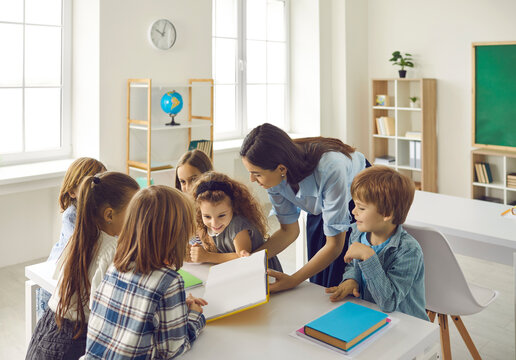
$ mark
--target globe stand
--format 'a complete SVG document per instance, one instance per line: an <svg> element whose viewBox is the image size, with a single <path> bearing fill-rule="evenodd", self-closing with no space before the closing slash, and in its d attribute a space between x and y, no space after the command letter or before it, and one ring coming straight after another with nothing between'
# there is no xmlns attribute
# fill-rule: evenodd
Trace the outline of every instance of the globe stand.
<svg viewBox="0 0 516 360"><path fill-rule="evenodd" d="M175 122L175 116L178 114L169 114L169 115L171 119L171 121L170 122L165 124L165 125L176 126L180 125L180 123Z"/></svg>

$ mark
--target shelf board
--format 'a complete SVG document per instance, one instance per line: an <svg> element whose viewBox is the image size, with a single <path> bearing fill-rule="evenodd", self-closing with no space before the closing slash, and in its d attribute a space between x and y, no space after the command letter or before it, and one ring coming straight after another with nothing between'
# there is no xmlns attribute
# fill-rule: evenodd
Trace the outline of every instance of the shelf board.
<svg viewBox="0 0 516 360"><path fill-rule="evenodd" d="M192 120L191 122L183 121L180 124L182 125L173 126L162 124L151 125L151 131L163 131L176 130L192 128L203 127L209 127L212 125L210 120ZM148 127L144 125L131 124L130 127L131 129L147 131Z"/></svg>
<svg viewBox="0 0 516 360"><path fill-rule="evenodd" d="M207 82L198 82L191 84L185 83L181 83L159 84L153 84L152 83L151 88L161 89L166 88L175 88L173 87L182 88L188 88L193 87L191 88L203 87L210 88L214 86L211 83ZM148 85L144 83L135 83L137 82L129 84L131 88L148 88Z"/></svg>
<svg viewBox="0 0 516 360"><path fill-rule="evenodd" d="M506 190L516 192L516 188L507 187Z"/></svg>
<svg viewBox="0 0 516 360"><path fill-rule="evenodd" d="M397 138L395 137L397 136L392 136L384 135L374 134L373 137L378 138L393 139Z"/></svg>
<svg viewBox="0 0 516 360"><path fill-rule="evenodd" d="M417 141L421 142L423 140L421 139L413 138L409 137L405 137L399 136L398 138L399 140L412 141Z"/></svg>
<svg viewBox="0 0 516 360"><path fill-rule="evenodd" d="M173 164L177 164L177 161L172 160L170 161L151 161L151 167L150 171L154 172L159 171L166 171L170 170L174 168ZM129 160L128 162L129 168L134 170L143 172L147 172L147 164L145 160L137 161L133 160Z"/></svg>
<svg viewBox="0 0 516 360"><path fill-rule="evenodd" d="M407 111L419 111L419 112L423 110L420 108L403 107L397 107L398 110Z"/></svg>
<svg viewBox="0 0 516 360"><path fill-rule="evenodd" d="M417 168L411 167L407 165L400 165L396 167L399 169L415 171L419 171L423 170L421 168Z"/></svg>
<svg viewBox="0 0 516 360"><path fill-rule="evenodd" d="M391 106L373 106L373 109L386 110L395 110L395 107Z"/></svg>
<svg viewBox="0 0 516 360"><path fill-rule="evenodd" d="M476 186L488 188L490 188L503 190L506 188L500 183L487 183L473 182L473 185ZM516 190L515 188L514 190Z"/></svg>

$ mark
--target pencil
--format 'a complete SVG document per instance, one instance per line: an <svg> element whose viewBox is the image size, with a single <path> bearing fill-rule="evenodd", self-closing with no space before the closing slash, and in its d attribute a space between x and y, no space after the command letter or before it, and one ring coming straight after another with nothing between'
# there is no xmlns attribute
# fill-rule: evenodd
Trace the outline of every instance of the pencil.
<svg viewBox="0 0 516 360"><path fill-rule="evenodd" d="M516 206L514 206L501 213L501 216L503 216L510 212L512 209L516 208Z"/></svg>

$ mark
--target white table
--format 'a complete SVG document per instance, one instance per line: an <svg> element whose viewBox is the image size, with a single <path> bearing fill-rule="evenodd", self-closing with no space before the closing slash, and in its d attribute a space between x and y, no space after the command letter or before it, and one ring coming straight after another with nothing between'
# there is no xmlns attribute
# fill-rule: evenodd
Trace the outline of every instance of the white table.
<svg viewBox="0 0 516 360"><path fill-rule="evenodd" d="M434 227L445 234L451 245L454 252L465 255L513 266L515 285L514 307L516 315L516 220L514 216L501 216L502 211L507 210L510 206L495 203L428 192L416 191L415 198L408 215L406 223L410 224Z"/></svg>
<svg viewBox="0 0 516 360"><path fill-rule="evenodd" d="M192 349L182 356L183 359L267 359L342 359L341 355L330 350L320 348L291 337L289 333L340 304L329 302L328 297L324 292L324 287L305 282L293 290L271 295L269 303L225 318L210 322L193 345ZM431 359L440 353L438 325L401 313L396 312L391 314L400 320L397 324L360 353L356 359ZM28 295L33 294L33 288L39 285L52 293L57 283L51 279L54 266L45 262L25 267L26 275L33 284L28 284ZM206 280L209 266L185 264L184 268L201 279ZM34 313L34 296L27 296L26 301L27 312ZM27 316L27 328L29 339L32 332L34 316ZM198 287L189 291L195 296L202 296L205 287ZM376 305L357 299L351 299L355 302L377 309Z"/></svg>

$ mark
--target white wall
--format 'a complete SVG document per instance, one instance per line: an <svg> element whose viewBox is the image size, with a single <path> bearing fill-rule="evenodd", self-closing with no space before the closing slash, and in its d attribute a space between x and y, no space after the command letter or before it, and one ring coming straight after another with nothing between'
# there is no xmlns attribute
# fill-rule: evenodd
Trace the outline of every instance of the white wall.
<svg viewBox="0 0 516 360"><path fill-rule="evenodd" d="M512 0L485 1L481 0L468 1L464 0L447 1L369 0L368 13L369 51L369 79L381 77L397 77L397 67L392 66L388 60L392 52L396 50L413 54L416 67L408 70L408 77L424 77L437 79L438 167L438 189L440 193L466 197L470 197L470 163L472 108L472 71L471 42L512 40L516 39L516 23L514 17L516 13L516 2Z"/></svg>

